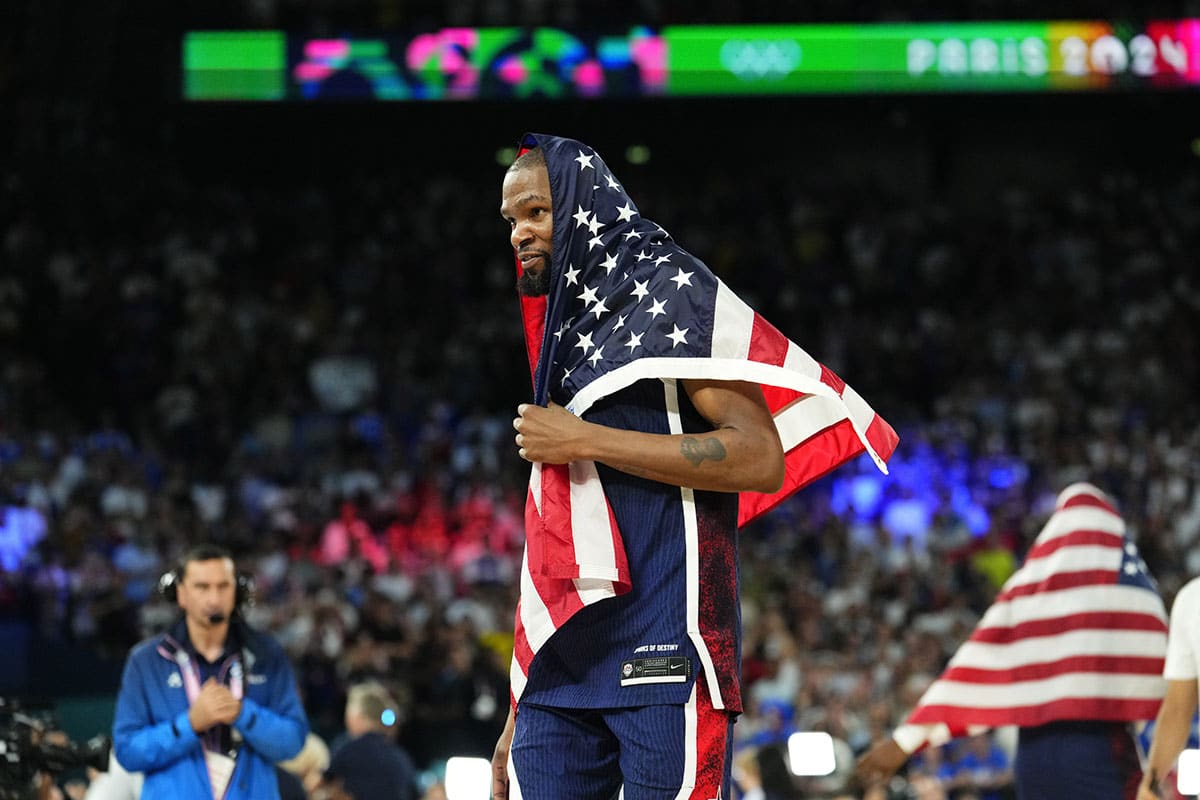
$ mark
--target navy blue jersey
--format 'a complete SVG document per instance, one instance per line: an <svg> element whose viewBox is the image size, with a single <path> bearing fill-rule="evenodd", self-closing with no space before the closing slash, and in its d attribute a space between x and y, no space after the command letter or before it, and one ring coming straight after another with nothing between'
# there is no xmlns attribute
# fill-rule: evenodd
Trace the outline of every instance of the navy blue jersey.
<svg viewBox="0 0 1200 800"><path fill-rule="evenodd" d="M737 494L690 490L640 478L597 464L606 495L623 537L632 580L630 592L583 608L549 639L533 664L521 701L559 707L606 708L686 702L697 677L704 679L717 706L736 712L741 710L739 679L740 651L739 580L737 558ZM606 426L658 434L710 432L713 428L694 408L681 386L675 380L644 379L594 404L584 419Z"/></svg>

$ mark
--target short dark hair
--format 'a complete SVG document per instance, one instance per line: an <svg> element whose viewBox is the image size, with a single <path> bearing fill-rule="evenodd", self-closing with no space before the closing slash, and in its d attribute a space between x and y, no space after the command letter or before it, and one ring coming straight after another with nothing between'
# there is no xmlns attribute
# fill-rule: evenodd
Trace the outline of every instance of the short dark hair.
<svg viewBox="0 0 1200 800"><path fill-rule="evenodd" d="M545 168L547 165L544 154L540 147L533 147L523 153L517 157L509 168L509 172L539 167Z"/></svg>
<svg viewBox="0 0 1200 800"><path fill-rule="evenodd" d="M178 569L178 574L180 581L184 577L188 563L197 562L228 559L236 564L231 552L225 547L212 543L204 543L192 547L181 557Z"/></svg>

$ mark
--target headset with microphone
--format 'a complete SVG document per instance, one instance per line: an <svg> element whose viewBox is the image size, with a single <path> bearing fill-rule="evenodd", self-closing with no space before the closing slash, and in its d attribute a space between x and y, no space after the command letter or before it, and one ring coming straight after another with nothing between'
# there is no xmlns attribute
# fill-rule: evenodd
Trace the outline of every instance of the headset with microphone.
<svg viewBox="0 0 1200 800"><path fill-rule="evenodd" d="M255 604L255 582L252 574L245 572L239 571L236 576L234 614L239 613ZM178 594L178 586L182 578L183 567L177 566L162 574L158 582L158 594L172 605L176 605ZM208 623L217 625L227 621L226 615L222 613L216 613L208 615Z"/></svg>

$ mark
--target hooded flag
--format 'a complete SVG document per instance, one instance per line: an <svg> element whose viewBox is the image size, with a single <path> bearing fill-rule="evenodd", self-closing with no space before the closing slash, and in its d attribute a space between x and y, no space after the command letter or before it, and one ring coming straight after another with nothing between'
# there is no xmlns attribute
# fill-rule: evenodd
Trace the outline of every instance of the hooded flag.
<svg viewBox="0 0 1200 800"><path fill-rule="evenodd" d="M902 749L910 753L927 744L939 745L960 735L972 735L1001 725L1036 726L1059 720L1141 721L1155 718L1166 687L1162 676L1168 628L1166 611L1154 583L1110 500L1092 484L1078 483L1065 488L1057 498L1055 510L1031 548L1022 567L1010 577L969 638L958 650L940 677L926 691L904 725L892 734Z"/></svg>
<svg viewBox="0 0 1200 800"><path fill-rule="evenodd" d="M581 417L600 400L642 379L708 379L755 382L761 386L787 455L785 485L774 494L744 493L739 497L739 523L743 525L809 483L866 451L882 472L899 439L895 432L854 390L753 311L699 260L682 249L662 227L644 218L597 152L575 140L532 134L522 140L522 149L540 148L547 162L553 205L553 247L549 296L520 298L536 404L553 400ZM575 462L568 465L533 465L526 510L526 547L516 624L514 660L510 674L514 702L520 697L533 658L549 637L583 606L629 591L629 572L621 540L594 462Z"/></svg>

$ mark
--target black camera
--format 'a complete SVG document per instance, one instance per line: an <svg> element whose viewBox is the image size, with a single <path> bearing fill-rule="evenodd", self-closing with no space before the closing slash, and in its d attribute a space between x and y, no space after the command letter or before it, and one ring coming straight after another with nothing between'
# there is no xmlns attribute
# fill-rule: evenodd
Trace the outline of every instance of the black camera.
<svg viewBox="0 0 1200 800"><path fill-rule="evenodd" d="M0 696L0 800L25 800L31 795L34 778L40 773L55 776L69 769L91 767L101 771L107 770L111 741L107 736L96 736L80 746L53 727L52 718L45 713L26 712L17 701Z"/></svg>

